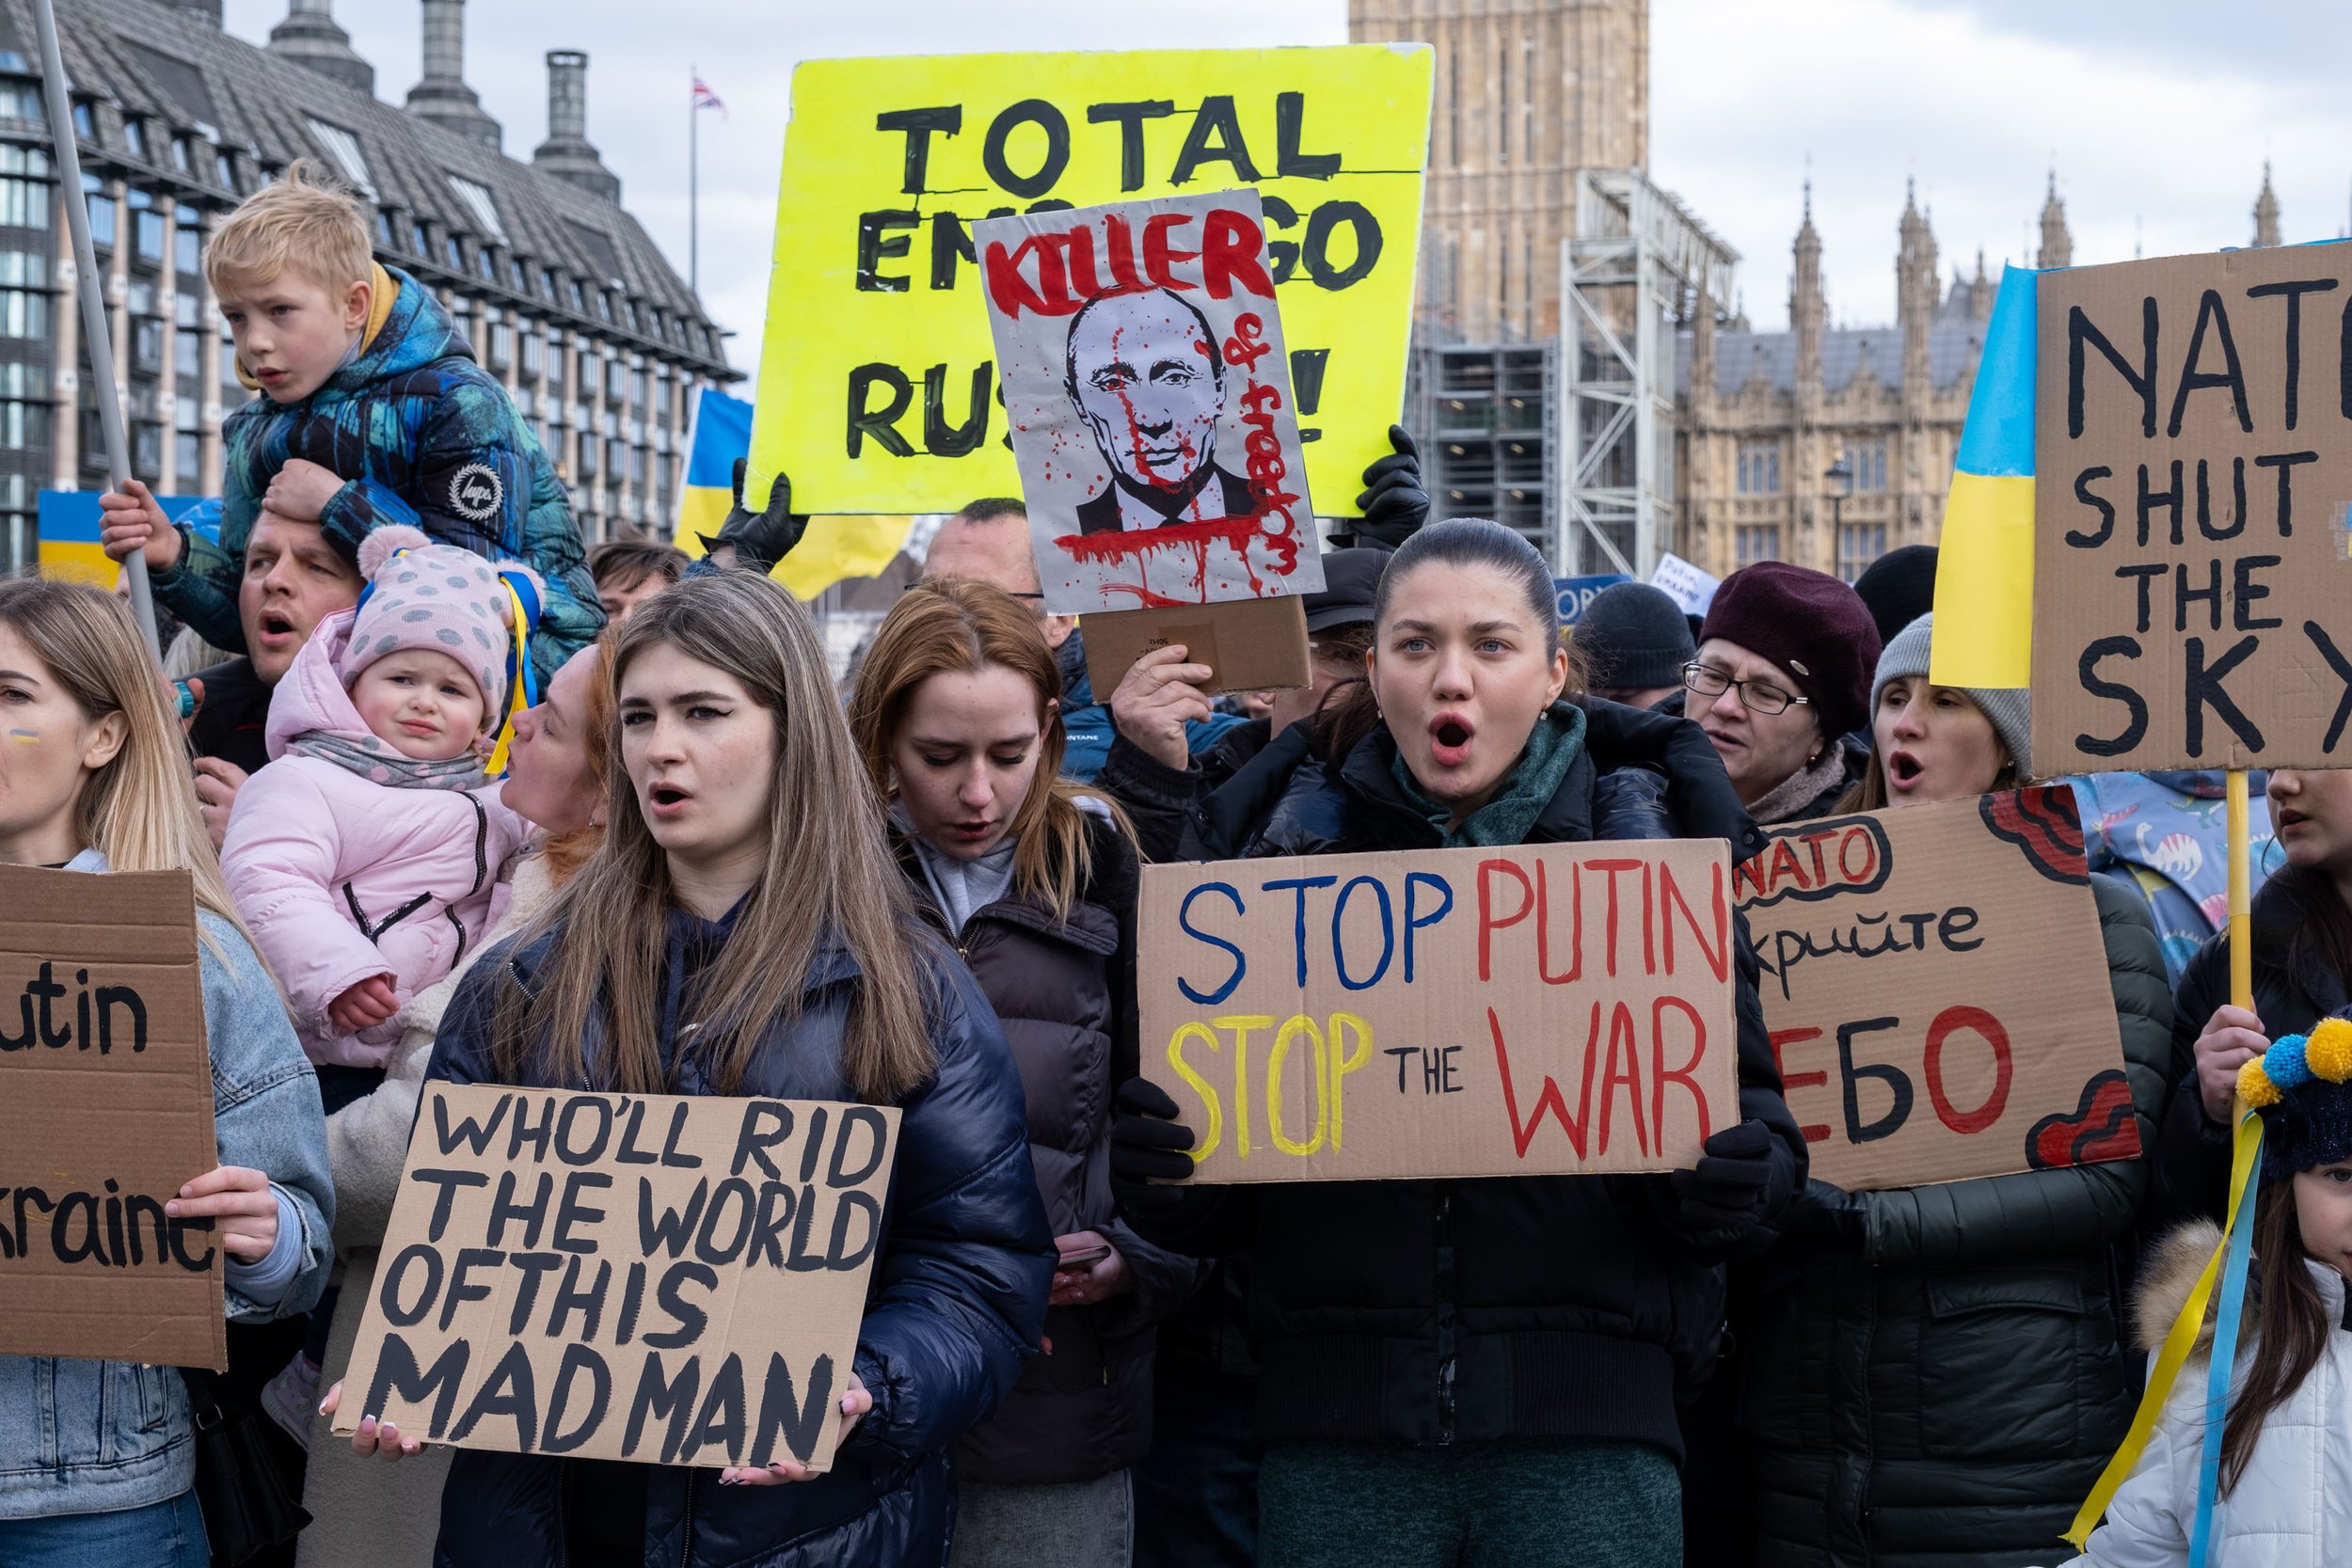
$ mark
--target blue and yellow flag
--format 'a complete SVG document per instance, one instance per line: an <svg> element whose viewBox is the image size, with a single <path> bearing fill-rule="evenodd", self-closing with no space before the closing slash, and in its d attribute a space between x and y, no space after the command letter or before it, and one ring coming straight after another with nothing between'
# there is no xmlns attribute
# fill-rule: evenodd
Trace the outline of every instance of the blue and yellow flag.
<svg viewBox="0 0 2352 1568"><path fill-rule="evenodd" d="M2037 271L2007 266L1997 294L1972 393L1943 521L1935 595L1935 630L1931 677L1938 685L1995 689L2029 686L2034 565L2034 463L2037 329Z"/></svg>
<svg viewBox="0 0 2352 1568"><path fill-rule="evenodd" d="M702 535L716 535L733 502L733 466L748 454L754 404L705 387L697 392L686 474L676 522L675 543L691 556L703 554ZM881 574L905 546L914 519L905 515L841 516L813 515L803 539L771 575L804 601L841 580Z"/></svg>

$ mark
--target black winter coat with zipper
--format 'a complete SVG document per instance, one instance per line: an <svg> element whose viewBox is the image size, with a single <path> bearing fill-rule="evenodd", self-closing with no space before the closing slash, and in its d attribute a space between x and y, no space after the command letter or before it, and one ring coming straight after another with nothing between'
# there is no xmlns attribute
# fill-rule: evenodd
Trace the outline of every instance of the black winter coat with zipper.
<svg viewBox="0 0 2352 1568"><path fill-rule="evenodd" d="M1787 1238L1755 1266L1756 1300L1745 1329L1745 1434L1755 1468L1757 1568L2018 1568L2064 1557L2059 1537L2122 1437L2134 1409L2120 1338L2113 1259L2132 1234L2149 1181L2146 1161L2133 1160L1858 1194L1812 1181L1786 1218ZM2103 875L2091 878L2142 1148L2149 1147L2166 1093L2168 997L2164 961L2148 907L2134 889ZM1824 1220L1833 1210L1848 1222L1842 1245Z"/></svg>
<svg viewBox="0 0 2352 1568"><path fill-rule="evenodd" d="M1036 895L1013 893L974 911L953 941L1000 1020L1024 1092L1030 1159L1053 1234L1095 1230L1119 1250L1130 1270L1133 1289L1110 1300L1083 1307L1048 1307L1042 1332L1051 1351L1027 1360L1016 1386L991 1418L962 1437L956 1449L956 1479L998 1484L1050 1484L1089 1481L1137 1463L1151 1447L1154 1325L1182 1305L1198 1281L1202 1265L1147 1243L1117 1217L1108 1180L1110 1100L1117 1084L1136 1071L1135 931L1139 863L1132 841L1090 814L1087 819L1091 870L1064 916ZM900 855L919 897L946 929L912 846L901 840Z"/></svg>
<svg viewBox="0 0 2352 1568"><path fill-rule="evenodd" d="M1021 1086L993 1012L969 973L928 930L916 930L936 1071L903 1100L897 1152L852 1370L875 1401L820 1478L788 1485L720 1487L718 1467L644 1466L644 1564L681 1568L825 1568L848 1563L929 1568L944 1565L952 1510L948 1448L995 1408L1038 1344L1055 1257L1023 1132ZM458 1449L443 1494L436 1568L563 1568L572 1463L556 1457ZM839 1069L839 1046L858 969L846 949L824 947L811 963L796 1018L773 1027L751 1061L740 1094L782 1100L854 1100ZM492 1053L492 1010L509 979L530 992L564 928L486 954L460 985L443 1019L426 1077L451 1083L501 1083ZM730 938L736 911L713 923L672 911L657 1038L675 1093L714 1093L703 1054L680 1048L682 996ZM593 1065L603 1052L602 1031L592 1024L582 1054Z"/></svg>
<svg viewBox="0 0 2352 1568"><path fill-rule="evenodd" d="M1174 1212L1136 1223L1179 1251L1246 1254L1251 1267L1253 1338L1262 1370L1258 1431L1264 1440L1341 1440L1436 1444L1533 1437L1645 1443L1679 1455L1675 1401L1711 1367L1723 1307L1722 1259L1744 1247L1804 1179L1804 1143L1779 1092L1742 922L1735 967L1741 1113L1775 1134L1773 1183L1751 1224L1719 1230L1686 1224L1661 1178L1512 1178L1477 1180L1306 1183L1198 1190ZM1763 847L1703 732L1686 721L1590 700L1585 747L1527 836L1532 844L1666 835L1726 838L1740 860ZM1337 827L1312 852L1397 851L1438 847L1439 831L1405 798L1390 772L1395 745L1384 727L1364 740L1326 785L1327 810L1299 816ZM1300 849L1270 834L1258 847L1269 856Z"/></svg>

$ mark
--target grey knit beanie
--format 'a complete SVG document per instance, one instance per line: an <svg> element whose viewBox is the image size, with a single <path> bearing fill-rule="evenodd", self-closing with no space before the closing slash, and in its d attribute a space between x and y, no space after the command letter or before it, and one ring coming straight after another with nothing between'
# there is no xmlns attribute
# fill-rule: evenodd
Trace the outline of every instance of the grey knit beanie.
<svg viewBox="0 0 2352 1568"><path fill-rule="evenodd" d="M2030 695L2026 689L1952 688L1967 696L1987 717L2013 762L2018 779L2027 778L2030 763ZM1894 679L1930 675L1932 619L1931 612L1915 619L1887 643L1878 664L1871 697L1873 722L1884 688Z"/></svg>

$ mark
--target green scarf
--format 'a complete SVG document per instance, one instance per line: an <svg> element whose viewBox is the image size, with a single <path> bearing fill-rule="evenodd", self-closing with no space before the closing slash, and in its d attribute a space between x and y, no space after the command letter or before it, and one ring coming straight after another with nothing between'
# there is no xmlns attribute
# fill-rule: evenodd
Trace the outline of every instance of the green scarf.
<svg viewBox="0 0 2352 1568"><path fill-rule="evenodd" d="M1399 755L1391 759L1391 772L1409 803L1430 819L1442 834L1441 847L1516 846L1526 842L1526 835L1556 793L1582 749L1586 720L1583 710L1568 702L1555 702L1536 722L1524 751L1494 797L1457 826L1449 827L1453 809L1433 801L1422 792Z"/></svg>

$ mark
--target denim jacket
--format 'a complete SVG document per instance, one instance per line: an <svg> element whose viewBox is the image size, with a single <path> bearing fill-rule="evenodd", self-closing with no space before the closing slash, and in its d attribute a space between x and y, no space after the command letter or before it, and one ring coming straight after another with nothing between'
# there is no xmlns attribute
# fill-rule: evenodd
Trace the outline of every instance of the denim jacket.
<svg viewBox="0 0 2352 1568"><path fill-rule="evenodd" d="M304 1312L315 1302L327 1277L333 1205L324 1117L311 1069L299 1047L277 988L248 942L227 921L199 911L199 959L219 1163L265 1170L299 1228L302 1256L293 1281L273 1304L258 1301L230 1285L226 1291L226 1315L234 1322L258 1322ZM190 1488L194 1475L193 1430L183 1378L176 1368L76 1359L0 1355L0 1518L24 1518L127 1510L172 1499ZM69 870L102 872L103 857L91 849L70 863Z"/></svg>

